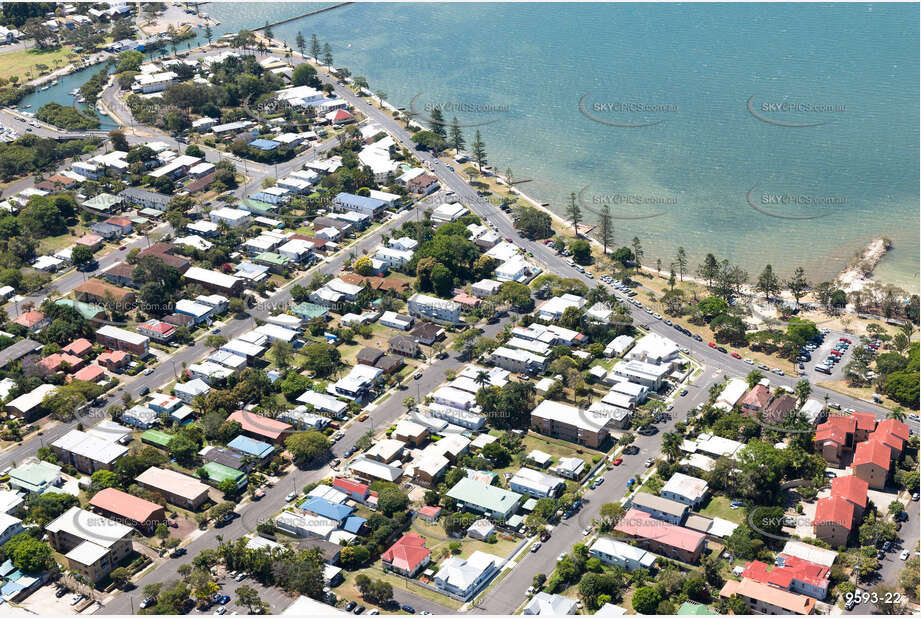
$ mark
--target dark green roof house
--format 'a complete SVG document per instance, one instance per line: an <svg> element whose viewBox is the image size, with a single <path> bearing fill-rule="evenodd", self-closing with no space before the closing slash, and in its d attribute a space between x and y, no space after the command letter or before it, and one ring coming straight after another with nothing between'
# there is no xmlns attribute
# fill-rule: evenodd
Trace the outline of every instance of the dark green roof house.
<svg viewBox="0 0 921 618"><path fill-rule="evenodd" d="M238 487L245 485L247 481L246 474L242 472L216 462L209 462L203 466L204 470L208 473L208 477L205 482L216 486L225 480L229 479L234 481Z"/></svg>

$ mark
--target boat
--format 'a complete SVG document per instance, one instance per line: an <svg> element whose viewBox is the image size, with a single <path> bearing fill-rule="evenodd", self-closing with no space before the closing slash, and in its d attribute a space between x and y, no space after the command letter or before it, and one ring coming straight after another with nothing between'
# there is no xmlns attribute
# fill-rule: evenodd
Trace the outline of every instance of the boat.
<svg viewBox="0 0 921 618"><path fill-rule="evenodd" d="M79 90L78 89L74 89L70 91L67 93L71 96L75 96L78 94Z"/></svg>
<svg viewBox="0 0 921 618"><path fill-rule="evenodd" d="M52 87L58 85L58 80L56 79L51 82Z"/></svg>
<svg viewBox="0 0 921 618"><path fill-rule="evenodd" d="M49 86L45 85L45 86L40 87L40 91L45 91L49 89Z"/></svg>
<svg viewBox="0 0 921 618"><path fill-rule="evenodd" d="M25 104L25 108L31 108L32 106L31 104L27 104L26 106Z"/></svg>

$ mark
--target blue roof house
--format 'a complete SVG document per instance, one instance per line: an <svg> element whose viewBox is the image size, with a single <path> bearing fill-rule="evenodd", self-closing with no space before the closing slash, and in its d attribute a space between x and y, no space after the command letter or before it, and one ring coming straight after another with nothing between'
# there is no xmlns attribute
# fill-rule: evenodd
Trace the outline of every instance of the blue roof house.
<svg viewBox="0 0 921 618"><path fill-rule="evenodd" d="M252 140L254 141L250 142L250 146L257 148L263 151L270 151L274 150L280 146L279 142L262 138Z"/></svg>
<svg viewBox="0 0 921 618"><path fill-rule="evenodd" d="M361 196L343 192L339 192L333 200L334 207L338 210L356 212L369 215L376 218L384 209L386 204L384 201L368 197Z"/></svg>
<svg viewBox="0 0 921 618"><path fill-rule="evenodd" d="M299 509L309 513L331 519L341 523L350 516L354 509L353 507L342 504L336 504L320 497L314 497L306 500L297 506Z"/></svg>
<svg viewBox="0 0 921 618"><path fill-rule="evenodd" d="M228 447L244 454L263 459L267 457L273 453L275 449L271 444L264 442L252 439L243 435L239 435L227 444Z"/></svg>

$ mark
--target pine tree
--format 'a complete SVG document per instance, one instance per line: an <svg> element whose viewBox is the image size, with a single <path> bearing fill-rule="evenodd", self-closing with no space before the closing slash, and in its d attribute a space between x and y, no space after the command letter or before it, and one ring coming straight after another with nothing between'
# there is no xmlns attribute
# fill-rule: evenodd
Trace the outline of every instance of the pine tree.
<svg viewBox="0 0 921 618"><path fill-rule="evenodd" d="M311 52L311 56L314 60L319 61L321 50L320 43L316 34L315 33L311 35L311 44L310 48Z"/></svg>
<svg viewBox="0 0 921 618"><path fill-rule="evenodd" d="M204 33L206 38L210 46L213 37L213 33L210 24L206 24Z"/></svg>
<svg viewBox="0 0 921 618"><path fill-rule="evenodd" d="M433 108L429 121L430 130L443 139L447 139L447 132L445 127L445 123L443 115L440 109L437 106Z"/></svg>
<svg viewBox="0 0 921 618"><path fill-rule="evenodd" d="M453 117L451 122L450 133L451 137L450 141L455 151L459 153L465 146L465 141L457 118Z"/></svg>
<svg viewBox="0 0 921 618"><path fill-rule="evenodd" d="M604 204L600 213L600 224L598 230L598 240L602 242L603 248L603 253L607 255L607 247L613 244L613 226L608 204Z"/></svg>
<svg viewBox="0 0 921 618"><path fill-rule="evenodd" d="M577 202L576 193L572 192L569 197L569 201L566 208L566 214L572 224L577 237L580 236L578 226L581 221L581 210Z"/></svg>
<svg viewBox="0 0 921 618"><path fill-rule="evenodd" d="M273 37L273 31L271 27L267 21L266 22L263 31L265 38L269 39L270 41Z"/></svg>
<svg viewBox="0 0 921 618"><path fill-rule="evenodd" d="M296 38L296 46L300 54L303 56L305 55L306 43L302 33L298 31Z"/></svg>
<svg viewBox="0 0 921 618"><path fill-rule="evenodd" d="M641 267L642 260L644 256L644 252L641 245L640 241L638 237L634 237L631 242L634 254L634 260L636 264L637 271L639 271Z"/></svg>
<svg viewBox="0 0 921 618"><path fill-rule="evenodd" d="M810 285L806 278L805 272L802 267L797 267L794 272L792 278L788 281L787 285L795 299L796 303L799 304L801 298L804 296Z"/></svg>
<svg viewBox="0 0 921 618"><path fill-rule="evenodd" d="M678 268L678 272L680 281L683 281L683 277L686 272L688 262L686 252L683 246L679 246L677 252L675 261Z"/></svg>
<svg viewBox="0 0 921 618"><path fill-rule="evenodd" d="M328 42L323 44L323 60L328 69L332 66L333 61L333 57L331 47Z"/></svg>
<svg viewBox="0 0 921 618"><path fill-rule="evenodd" d="M719 272L719 264L717 259L712 253L708 253L705 258L704 263L699 265L697 271L697 275L706 282L708 288L712 293L713 283L716 279Z"/></svg>
<svg viewBox="0 0 921 618"><path fill-rule="evenodd" d="M479 171L482 171L482 167L487 164L487 155L484 142L483 141L479 130L477 129L472 146L472 152L474 159L477 164Z"/></svg>

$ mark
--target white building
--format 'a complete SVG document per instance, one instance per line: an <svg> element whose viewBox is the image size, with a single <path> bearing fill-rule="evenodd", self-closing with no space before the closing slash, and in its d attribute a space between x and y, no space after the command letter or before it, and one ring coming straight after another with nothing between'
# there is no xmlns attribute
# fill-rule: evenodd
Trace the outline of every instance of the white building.
<svg viewBox="0 0 921 618"><path fill-rule="evenodd" d="M646 362L652 364L658 364L669 363L677 359L680 351L678 345L669 339L655 333L649 333L637 341L636 344L624 357L628 360L636 360Z"/></svg>
<svg viewBox="0 0 921 618"><path fill-rule="evenodd" d="M539 307L537 311L537 316L542 319L549 321L555 321L560 319L567 308L574 307L580 309L585 306L586 300L579 296L571 294L564 294L564 295L552 298L548 300Z"/></svg>
<svg viewBox="0 0 921 618"><path fill-rule="evenodd" d="M460 203L443 203L434 209L431 216L431 220L435 223L436 227L441 224L455 221L469 213L469 210Z"/></svg>
<svg viewBox="0 0 921 618"><path fill-rule="evenodd" d="M408 299L408 309L411 316L426 319L443 324L457 324L461 322L461 306L455 302L417 293Z"/></svg>
<svg viewBox="0 0 921 618"><path fill-rule="evenodd" d="M615 356L622 357L633 344L634 338L628 335L620 335L611 341L606 347L604 352L606 357L613 357Z"/></svg>
<svg viewBox="0 0 921 618"><path fill-rule="evenodd" d="M543 371L548 361L547 357L535 354L524 350L511 348L503 346L492 352L489 356L491 362L497 366L512 372L519 373L535 373Z"/></svg>
<svg viewBox="0 0 921 618"><path fill-rule="evenodd" d="M613 367L612 372L615 376L619 376L628 380L645 386L651 390L656 391L660 388L665 378L670 372L670 365L657 365L635 360L631 361L620 361Z"/></svg>
<svg viewBox="0 0 921 618"><path fill-rule="evenodd" d="M565 482L560 478L529 468L521 467L509 481L509 488L513 491L523 494L530 495L537 498L556 497L565 487Z"/></svg>
<svg viewBox="0 0 921 618"><path fill-rule="evenodd" d="M469 410L476 406L476 396L469 392L448 386L443 386L434 391L431 395L435 403L455 408L461 410Z"/></svg>
<svg viewBox="0 0 921 618"><path fill-rule="evenodd" d="M437 587L452 594L468 598L480 589L498 570L503 561L499 557L479 551L474 551L468 558L452 557L444 561L434 577L434 582Z"/></svg>
<svg viewBox="0 0 921 618"><path fill-rule="evenodd" d="M614 539L609 537L601 536L596 539L589 548L589 555L598 559L605 564L619 566L630 572L641 568L649 570L653 567L657 556L645 550Z"/></svg>
<svg viewBox="0 0 921 618"><path fill-rule="evenodd" d="M673 474L660 491L660 495L665 498L693 507L699 506L708 492L708 486L707 481L678 472Z"/></svg>
<svg viewBox="0 0 921 618"><path fill-rule="evenodd" d="M194 379L184 383L177 383L174 387L174 395L185 403L191 404L197 396L206 396L211 389L209 385L201 379Z"/></svg>
<svg viewBox="0 0 921 618"><path fill-rule="evenodd" d="M501 286L501 282L490 279L482 279L482 280L472 285L472 291L474 295L480 298L486 298L494 295L498 293Z"/></svg>
<svg viewBox="0 0 921 618"><path fill-rule="evenodd" d="M336 418L341 418L346 412L348 407L346 403L341 401L335 397L308 389L297 398L296 402L306 405L312 406L315 411L327 414Z"/></svg>
<svg viewBox="0 0 921 618"><path fill-rule="evenodd" d="M210 211L209 216L211 222L216 223L223 222L231 228L235 228L243 226L248 226L251 222L251 213L240 209L225 207Z"/></svg>

